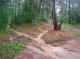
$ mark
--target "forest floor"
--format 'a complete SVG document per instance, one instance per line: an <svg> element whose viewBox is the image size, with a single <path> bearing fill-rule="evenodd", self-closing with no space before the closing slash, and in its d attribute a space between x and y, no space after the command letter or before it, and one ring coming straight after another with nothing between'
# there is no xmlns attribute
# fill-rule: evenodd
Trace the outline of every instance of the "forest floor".
<svg viewBox="0 0 80 59"><path fill-rule="evenodd" d="M25 43L24 45L24 43L22 44L25 48L16 55L15 59L24 59L22 58L27 59L80 59L80 38L79 36L80 30L79 30L80 28L72 27L72 25L69 25L65 26L67 24L64 24L64 28L63 27L61 31L53 31L53 27L52 24L48 24L44 25L45 24L42 24L38 25L35 27L27 29L28 28L21 28L22 31L20 32L15 31L18 35L22 36L27 37L27 40L25 41L30 41L26 43L28 44ZM19 29L20 31L20 28Z"/></svg>
<svg viewBox="0 0 80 59"><path fill-rule="evenodd" d="M74 25L63 24L62 29L61 31L55 31L54 32L53 27L51 23L45 24L47 23L39 23L38 25L34 27L35 26L29 27L25 26L27 25L17 26L15 30L16 31L12 30L16 33L16 36L9 38L11 41L12 42L16 42L24 47L20 52L15 55L14 59L80 59L80 30L79 26L74 26L76 25L72 26Z"/></svg>

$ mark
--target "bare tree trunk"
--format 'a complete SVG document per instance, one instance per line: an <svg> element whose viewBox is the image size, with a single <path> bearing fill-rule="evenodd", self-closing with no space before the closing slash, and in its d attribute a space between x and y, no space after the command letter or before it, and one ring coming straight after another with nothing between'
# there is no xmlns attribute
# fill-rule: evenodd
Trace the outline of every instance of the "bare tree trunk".
<svg viewBox="0 0 80 59"><path fill-rule="evenodd" d="M55 5L55 0L53 0L53 7L52 16L54 28L54 30L59 30L58 26L58 22L56 16Z"/></svg>
<svg viewBox="0 0 80 59"><path fill-rule="evenodd" d="M69 25L71 22L70 15L71 17L70 12L70 4L71 0L69 0Z"/></svg>

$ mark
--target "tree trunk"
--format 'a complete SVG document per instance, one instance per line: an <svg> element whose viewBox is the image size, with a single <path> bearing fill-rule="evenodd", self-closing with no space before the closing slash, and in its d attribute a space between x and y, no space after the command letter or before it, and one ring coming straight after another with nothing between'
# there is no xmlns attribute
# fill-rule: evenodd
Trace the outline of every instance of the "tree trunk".
<svg viewBox="0 0 80 59"><path fill-rule="evenodd" d="M63 22L60 22L59 26L59 30L61 30L61 27Z"/></svg>
<svg viewBox="0 0 80 59"><path fill-rule="evenodd" d="M70 4L71 0L69 0L69 25L71 22L70 15L71 17L70 12Z"/></svg>
<svg viewBox="0 0 80 59"><path fill-rule="evenodd" d="M53 0L53 5L52 16L54 28L54 30L59 30L58 26L58 22L56 16L55 5L55 0Z"/></svg>

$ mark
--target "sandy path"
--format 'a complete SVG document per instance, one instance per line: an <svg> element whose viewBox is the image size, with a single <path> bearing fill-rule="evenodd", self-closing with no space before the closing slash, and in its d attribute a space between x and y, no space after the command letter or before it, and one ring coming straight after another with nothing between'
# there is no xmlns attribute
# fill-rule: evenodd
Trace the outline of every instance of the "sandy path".
<svg viewBox="0 0 80 59"><path fill-rule="evenodd" d="M72 52L68 51L69 48L67 48L68 46L71 47L71 45L69 46L70 45L65 45L62 47L54 47L50 45L45 43L41 38L43 35L47 33L49 29L45 30L42 30L40 26L39 30L43 32L36 38L34 38L26 34L16 31L13 31L18 34L16 35L22 36L22 35L26 37L28 37L34 41L36 43L32 44L36 46L31 46L33 45L29 46L31 45L25 45L24 51L23 49L18 55L15 55L17 56L13 59L80 59L80 52L76 53L74 51ZM72 44L73 43L74 45L74 42L69 42ZM10 39L12 40L15 38ZM35 47L37 46L40 48ZM80 49L76 50L79 51L79 50ZM49 25L48 23L47 25ZM44 26L46 26L45 24ZM51 25L50 24L50 26L51 26ZM66 48L68 49L65 49Z"/></svg>

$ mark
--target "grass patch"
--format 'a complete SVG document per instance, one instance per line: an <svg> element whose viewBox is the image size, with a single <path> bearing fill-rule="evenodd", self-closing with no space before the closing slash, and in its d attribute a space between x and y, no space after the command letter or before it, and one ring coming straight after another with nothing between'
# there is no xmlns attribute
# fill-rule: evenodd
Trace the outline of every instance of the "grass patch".
<svg viewBox="0 0 80 59"><path fill-rule="evenodd" d="M32 42L32 39L29 38L24 36L21 36L16 38L12 41L15 42L16 42L23 45L27 45Z"/></svg>
<svg viewBox="0 0 80 59"><path fill-rule="evenodd" d="M41 32L39 29L39 27L43 26L44 25L46 24L44 23L38 23L40 24L30 26L30 25L25 24L25 25L18 26L14 29L16 30L24 33L29 35L33 37L37 37Z"/></svg>
<svg viewBox="0 0 80 59"><path fill-rule="evenodd" d="M32 39L23 37L19 39L21 40L18 41L18 43L23 45L27 45L32 42Z"/></svg>
<svg viewBox="0 0 80 59"><path fill-rule="evenodd" d="M18 31L24 32L26 30L30 29L37 28L37 29L43 25L44 25L48 22L40 22L35 25L33 24L25 24L16 26L14 29Z"/></svg>
<svg viewBox="0 0 80 59"><path fill-rule="evenodd" d="M17 35L10 29L11 30L8 29L5 31L0 30L0 43L4 42L10 38L11 37L13 37Z"/></svg>
<svg viewBox="0 0 80 59"><path fill-rule="evenodd" d="M13 58L17 52L18 53L22 48L22 46L16 43L12 43L6 42L8 43L1 43L0 46L0 58L3 59L13 59Z"/></svg>
<svg viewBox="0 0 80 59"><path fill-rule="evenodd" d="M62 27L62 30L60 31L55 32L54 30L50 30L52 31L47 33L41 38L48 44L54 44L56 41L56 43L67 40L77 37L79 37L80 35L80 25L74 25L70 24L72 25L64 23Z"/></svg>
<svg viewBox="0 0 80 59"><path fill-rule="evenodd" d="M24 25L19 25L14 28L15 30L23 32L22 31L26 29L24 28L30 29L28 28L33 28L35 26L31 24L22 24Z"/></svg>

